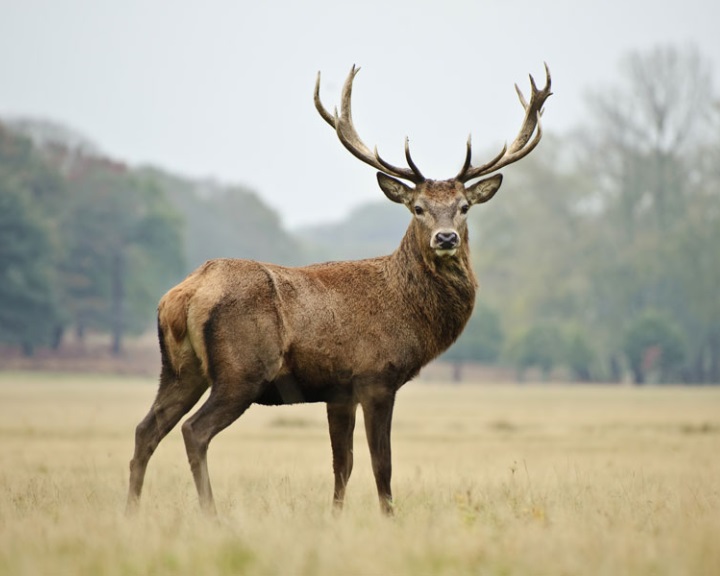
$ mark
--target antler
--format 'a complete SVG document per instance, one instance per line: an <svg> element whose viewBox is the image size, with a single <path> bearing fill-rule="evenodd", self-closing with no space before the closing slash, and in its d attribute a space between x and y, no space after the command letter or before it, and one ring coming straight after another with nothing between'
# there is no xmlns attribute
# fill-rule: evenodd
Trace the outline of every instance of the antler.
<svg viewBox="0 0 720 576"><path fill-rule="evenodd" d="M517 136L510 146L505 145L498 155L489 162L477 167L471 166L472 155L471 138L468 138L465 162L456 179L463 183L496 171L503 167L519 160L531 152L538 144L542 136L542 130L540 122L545 100L551 95L551 75L548 67L545 62L546 80L546 86L539 91L531 74L530 79L532 92L529 105L516 83L515 88L525 112L525 117L521 128ZM537 131L534 138L530 140L537 126Z"/></svg>
<svg viewBox="0 0 720 576"><path fill-rule="evenodd" d="M409 168L396 167L380 157L376 146L373 152L362 142L353 125L351 106L352 84L355 76L360 69L353 66L343 86L341 101L341 111L339 115L336 108L333 115L326 110L321 102L319 94L320 86L320 72L318 72L314 95L314 101L316 108L323 119L334 128L341 142L355 157L385 173L417 184L424 181L424 177L412 159L409 150L409 139L405 138L405 155Z"/></svg>

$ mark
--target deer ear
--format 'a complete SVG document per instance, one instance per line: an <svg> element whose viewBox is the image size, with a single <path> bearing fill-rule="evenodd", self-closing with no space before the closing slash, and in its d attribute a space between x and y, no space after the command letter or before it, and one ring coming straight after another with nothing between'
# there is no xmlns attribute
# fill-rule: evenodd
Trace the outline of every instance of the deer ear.
<svg viewBox="0 0 720 576"><path fill-rule="evenodd" d="M471 204L480 204L486 202L492 198L500 187L503 177L501 173L496 175L479 181L466 188L466 197Z"/></svg>
<svg viewBox="0 0 720 576"><path fill-rule="evenodd" d="M388 199L396 203L407 204L410 200L414 191L415 190L402 182L379 171L377 175L378 184Z"/></svg>

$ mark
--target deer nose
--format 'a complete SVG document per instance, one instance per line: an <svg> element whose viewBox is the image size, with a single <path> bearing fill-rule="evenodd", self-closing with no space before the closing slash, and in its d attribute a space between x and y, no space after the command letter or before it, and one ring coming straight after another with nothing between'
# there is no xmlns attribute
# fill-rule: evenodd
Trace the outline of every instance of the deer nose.
<svg viewBox="0 0 720 576"><path fill-rule="evenodd" d="M444 250L448 250L453 249L457 247L459 243L459 237L457 233L453 231L441 231L436 233L435 237L436 247Z"/></svg>

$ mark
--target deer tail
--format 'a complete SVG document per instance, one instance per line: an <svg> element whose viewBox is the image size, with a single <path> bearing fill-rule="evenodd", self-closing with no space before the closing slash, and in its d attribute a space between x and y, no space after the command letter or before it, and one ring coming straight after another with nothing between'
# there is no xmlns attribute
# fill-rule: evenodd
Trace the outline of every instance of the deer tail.
<svg viewBox="0 0 720 576"><path fill-rule="evenodd" d="M173 338L176 343L181 343L184 339L187 333L187 322L189 302L195 290L179 285L172 289L162 298L158 307L158 325L166 335Z"/></svg>

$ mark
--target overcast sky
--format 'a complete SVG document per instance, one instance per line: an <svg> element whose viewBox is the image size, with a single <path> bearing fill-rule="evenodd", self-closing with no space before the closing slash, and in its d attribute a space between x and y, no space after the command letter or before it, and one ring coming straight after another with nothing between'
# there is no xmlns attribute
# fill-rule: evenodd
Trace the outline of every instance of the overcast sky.
<svg viewBox="0 0 720 576"><path fill-rule="evenodd" d="M471 132L476 150L493 150L515 136L523 115L512 86L516 82L527 92L527 73L543 76L543 60L552 68L554 96L546 103L545 129L560 132L580 123L585 93L613 81L620 56L630 51L660 44L695 45L712 63L716 87L720 74L720 3L715 0L594 1L562 0L372 0L183 1L137 0L0 0L0 115L40 117L60 122L86 135L107 154L134 164L152 163L178 173L249 185L277 210L288 226L340 218L362 201L382 197L371 168L351 157L313 108L312 93L317 70L323 70L322 98L329 110L339 102L339 90L353 62L363 67L355 82L353 106L356 127L367 145L377 144L384 158L401 165L404 136L409 135L414 158L427 177L444 178L454 175L463 161L465 138Z"/></svg>

